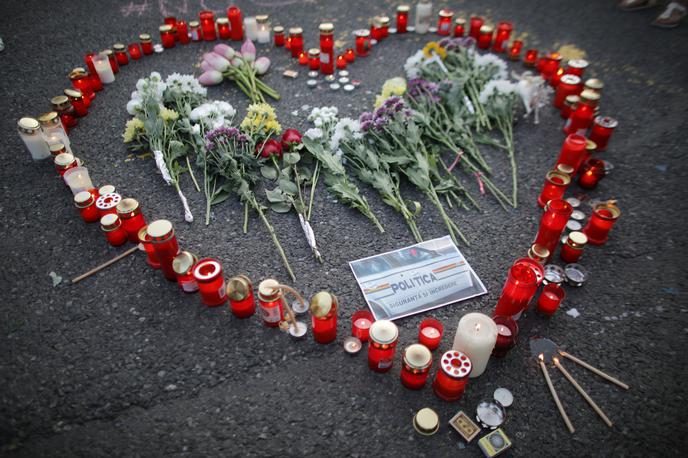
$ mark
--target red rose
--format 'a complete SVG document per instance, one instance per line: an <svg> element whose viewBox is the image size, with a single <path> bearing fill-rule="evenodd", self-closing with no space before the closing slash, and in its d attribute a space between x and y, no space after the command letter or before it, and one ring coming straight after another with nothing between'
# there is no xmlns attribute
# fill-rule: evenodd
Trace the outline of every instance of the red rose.
<svg viewBox="0 0 688 458"><path fill-rule="evenodd" d="M287 129L283 134L281 140L283 149L289 151L294 147L302 143L302 136L298 130L294 129Z"/></svg>
<svg viewBox="0 0 688 458"><path fill-rule="evenodd" d="M268 158L273 155L278 156L276 157L281 158L282 154L282 147L279 141L273 139L269 139L262 144L258 144L256 147L259 152L263 158Z"/></svg>

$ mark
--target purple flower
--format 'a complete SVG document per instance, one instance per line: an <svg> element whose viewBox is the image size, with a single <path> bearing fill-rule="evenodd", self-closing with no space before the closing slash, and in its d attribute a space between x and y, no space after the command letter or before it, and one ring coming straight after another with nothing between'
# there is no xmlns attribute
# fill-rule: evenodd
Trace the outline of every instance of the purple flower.
<svg viewBox="0 0 688 458"><path fill-rule="evenodd" d="M374 120L374 128L379 131L383 129L384 127L388 122L388 118L384 117L380 117Z"/></svg>
<svg viewBox="0 0 688 458"><path fill-rule="evenodd" d="M359 122L362 123L366 122L367 121L372 121L373 117L372 113L368 112L363 112L359 117Z"/></svg>
<svg viewBox="0 0 688 458"><path fill-rule="evenodd" d="M367 132L373 125L373 121L371 120L360 121L362 131Z"/></svg>

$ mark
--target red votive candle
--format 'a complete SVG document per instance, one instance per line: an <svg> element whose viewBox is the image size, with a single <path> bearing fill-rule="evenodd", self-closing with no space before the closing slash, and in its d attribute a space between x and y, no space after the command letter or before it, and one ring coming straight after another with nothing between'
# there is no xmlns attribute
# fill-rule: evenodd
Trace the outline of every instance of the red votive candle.
<svg viewBox="0 0 688 458"><path fill-rule="evenodd" d="M477 40L480 34L480 30L484 23L484 21L481 17L473 16L470 19L469 37L470 36Z"/></svg>
<svg viewBox="0 0 688 458"><path fill-rule="evenodd" d="M142 51L144 55L150 55L154 52L151 35L144 33L139 35L139 39ZM92 73L96 72L94 70Z"/></svg>
<svg viewBox="0 0 688 458"><path fill-rule="evenodd" d="M589 65L588 61L584 59L573 59L568 61L567 66L565 73L575 75L582 78L585 70Z"/></svg>
<svg viewBox="0 0 688 458"><path fill-rule="evenodd" d="M598 183L606 174L604 161L594 158L589 158L581 169L578 184L581 188L588 189L595 189Z"/></svg>
<svg viewBox="0 0 688 458"><path fill-rule="evenodd" d="M121 226L121 222L119 218L116 214L108 214L100 218L101 228L111 246L120 246L127 242L127 233Z"/></svg>
<svg viewBox="0 0 688 458"><path fill-rule="evenodd" d="M308 61L309 69L314 71L319 70L320 66L320 50L316 48L311 48L308 52ZM299 63L301 63L301 58L299 58Z"/></svg>
<svg viewBox="0 0 688 458"><path fill-rule="evenodd" d="M202 40L202 33L199 21L190 21L189 24L190 33L190 37L191 41L198 42Z"/></svg>
<svg viewBox="0 0 688 458"><path fill-rule="evenodd" d="M538 51L535 49L530 49L526 51L526 52L523 59L524 66L529 67L534 67L536 63L538 56Z"/></svg>
<svg viewBox="0 0 688 458"><path fill-rule="evenodd" d="M523 42L520 40L514 40L509 50L508 55L509 59L514 61L518 61L520 58L521 50L522 52Z"/></svg>
<svg viewBox="0 0 688 458"><path fill-rule="evenodd" d="M549 82L555 74L559 68L562 57L558 52L550 52L541 58L538 68L542 76L545 80Z"/></svg>
<svg viewBox="0 0 688 458"><path fill-rule="evenodd" d="M449 36L451 33L452 20L454 14L452 10L446 9L440 9L439 14L437 28L437 34L443 36Z"/></svg>
<svg viewBox="0 0 688 458"><path fill-rule="evenodd" d="M362 342L368 341L369 337L369 330L371 326L374 321L374 318L371 312L366 310L361 310L354 312L351 319L352 325L352 336L356 337Z"/></svg>
<svg viewBox="0 0 688 458"><path fill-rule="evenodd" d="M182 251L173 259L173 268L177 276L177 282L181 290L186 293L194 293L198 291L199 287L193 273L195 267L198 262L197 257L188 251Z"/></svg>
<svg viewBox="0 0 688 458"><path fill-rule="evenodd" d="M597 116L594 120L589 137L589 139L596 143L598 151L605 151L610 138L612 136L614 129L618 126L618 122L616 119L606 116Z"/></svg>
<svg viewBox="0 0 688 458"><path fill-rule="evenodd" d="M100 53L103 54L107 56L112 70L113 74L117 74L119 71L119 64L118 64L113 52L110 48L105 50Z"/></svg>
<svg viewBox="0 0 688 458"><path fill-rule="evenodd" d="M410 7L407 5L399 5L396 10L396 23L397 33L406 33L408 24L408 18Z"/></svg>
<svg viewBox="0 0 688 458"><path fill-rule="evenodd" d="M379 17L380 29L380 38L383 39L388 37L389 36L389 32L390 18L386 16L381 16Z"/></svg>
<svg viewBox="0 0 688 458"><path fill-rule="evenodd" d="M80 91L86 99L85 99L90 106L90 101L96 97L93 86L91 83L92 80L84 69L80 67L77 67L70 72L69 77L71 81L74 88ZM98 79L99 83L101 81Z"/></svg>
<svg viewBox="0 0 688 458"><path fill-rule="evenodd" d="M210 258L206 258L198 262L193 270L193 275L198 285L202 303L210 307L218 306L227 302L226 286L224 277L222 267L217 260Z"/></svg>
<svg viewBox="0 0 688 458"><path fill-rule="evenodd" d="M398 328L394 323L388 320L378 320L373 323L369 330L369 339L368 358L369 368L376 372L388 372L392 367L398 339Z"/></svg>
<svg viewBox="0 0 688 458"><path fill-rule="evenodd" d="M560 80L558 86L557 84L553 105L557 108L562 109L565 99L570 95L579 95L582 89L581 79L575 75L563 75Z"/></svg>
<svg viewBox="0 0 688 458"><path fill-rule="evenodd" d="M463 395L472 367L471 361L467 355L459 351L451 350L444 353L440 361L440 367L437 371L435 378L432 385L434 393L441 399L451 402L459 400Z"/></svg>
<svg viewBox="0 0 688 458"><path fill-rule="evenodd" d="M100 213L101 217L107 214L117 214L116 208L119 203L122 199L118 193L114 193L102 194L96 199L96 207Z"/></svg>
<svg viewBox="0 0 688 458"><path fill-rule="evenodd" d="M310 309L312 321L312 327L314 339L317 343L326 344L336 340L337 330L337 324L338 302L336 296L326 291L322 291L315 294L310 302Z"/></svg>
<svg viewBox="0 0 688 458"><path fill-rule="evenodd" d="M88 107L90 104L90 100L82 94L81 90L73 89L65 89L64 93L68 98L72 106L77 117L85 117L88 113Z"/></svg>
<svg viewBox="0 0 688 458"><path fill-rule="evenodd" d="M95 68L93 61L93 57L96 53L89 53L85 55L84 60L87 66L89 75L89 82L94 91L99 91L103 89L102 83Z"/></svg>
<svg viewBox="0 0 688 458"><path fill-rule="evenodd" d="M282 301L282 291L276 288L279 284L275 279L266 279L259 284L258 291L258 295L259 305L261 309L263 322L266 327L278 327L284 316Z"/></svg>
<svg viewBox="0 0 688 458"><path fill-rule="evenodd" d="M139 231L138 236L140 243L142 243L146 252L147 256L146 262L150 265L149 266L155 269L160 269L160 264L156 256L155 250L151 242L151 238L147 231L148 226L143 226Z"/></svg>
<svg viewBox="0 0 688 458"><path fill-rule="evenodd" d="M334 73L334 61L335 57L334 52L334 40L333 36L334 30L334 25L331 23L322 23L319 25L320 39L320 67L321 73L328 75ZM339 57L336 63L339 69ZM343 60L345 67L347 62Z"/></svg>
<svg viewBox="0 0 688 458"><path fill-rule="evenodd" d="M118 43L113 45L113 52L115 57L117 61L119 66L128 65L129 61L126 50L126 46L122 43Z"/></svg>
<svg viewBox="0 0 688 458"><path fill-rule="evenodd" d="M498 335L492 354L493 357L504 357L508 352L511 349L516 345L518 334L518 326L515 320L508 316L499 315L493 317L493 320L497 326Z"/></svg>
<svg viewBox="0 0 688 458"><path fill-rule="evenodd" d="M304 52L300 52L298 56L298 61L299 65L308 65L309 63L309 59L308 55ZM319 64L318 67L319 69Z"/></svg>
<svg viewBox="0 0 688 458"><path fill-rule="evenodd" d="M561 79L564 75L564 69L560 67L559 67L550 80L550 86L556 89L560 83Z"/></svg>
<svg viewBox="0 0 688 458"><path fill-rule="evenodd" d="M161 219L150 223L147 228L147 232L151 239L151 242L155 251L156 258L160 264L160 267L166 279L176 282L177 276L172 265L174 259L179 252L179 245L173 229L172 223L167 220Z"/></svg>
<svg viewBox="0 0 688 458"><path fill-rule="evenodd" d="M214 41L217 37L216 32L214 15L212 11L204 10L199 13L199 19L201 28L201 32L203 40L208 41Z"/></svg>
<svg viewBox="0 0 688 458"><path fill-rule="evenodd" d="M178 21L176 24L176 29L177 31L176 36L180 44L187 45L190 41L190 39L187 22L183 21Z"/></svg>
<svg viewBox="0 0 688 458"><path fill-rule="evenodd" d="M129 54L133 60L138 60L141 58L142 54L140 47L138 43L132 43L128 45L128 50Z"/></svg>
<svg viewBox="0 0 688 458"><path fill-rule="evenodd" d="M88 191L81 191L74 196L74 203L85 223L90 223L100 221L100 215L95 205L95 200L93 195Z"/></svg>
<svg viewBox="0 0 688 458"><path fill-rule="evenodd" d="M230 26L228 18L221 17L216 20L217 31L220 39L225 40L229 40L231 37Z"/></svg>
<svg viewBox="0 0 688 458"><path fill-rule="evenodd" d="M273 38L275 47L283 47L285 44L285 40L284 27L282 26L276 26L272 28L273 34Z"/></svg>
<svg viewBox="0 0 688 458"><path fill-rule="evenodd" d="M454 22L454 31L453 33L454 37L463 37L465 33L465 24L466 22L464 18L456 18Z"/></svg>
<svg viewBox="0 0 688 458"><path fill-rule="evenodd" d="M513 28L512 22L502 21L497 24L496 33L493 45L492 50L500 53L505 52L506 48L506 44L510 38Z"/></svg>
<svg viewBox="0 0 688 458"><path fill-rule="evenodd" d="M550 200L563 198L566 190L570 184L571 180L570 176L556 171L547 171L545 182L541 193L538 198L538 205L543 208Z"/></svg>
<svg viewBox="0 0 688 458"><path fill-rule="evenodd" d="M619 209L613 201L598 204L594 207L593 212L587 224L582 231L588 238L588 243L595 245L603 245L608 239L609 232L619 217L621 213Z"/></svg>
<svg viewBox="0 0 688 458"><path fill-rule="evenodd" d="M580 97L577 95L570 95L566 97L561 109L560 114L562 118L567 120L570 116L573 111L577 108L577 105L580 101Z"/></svg>
<svg viewBox="0 0 688 458"><path fill-rule="evenodd" d="M173 48L175 45L175 38L170 25L161 25L159 29L162 45L165 48Z"/></svg>
<svg viewBox="0 0 688 458"><path fill-rule="evenodd" d="M533 295L533 290L537 288L537 281L536 274L530 266L523 264L517 264L510 267L503 289L494 311L493 316L497 316L501 315L508 316L518 316L527 305Z"/></svg>
<svg viewBox="0 0 688 458"><path fill-rule="evenodd" d="M230 22L231 30L231 40L236 41L242 40L244 34L243 31L243 22L241 10L236 6L230 6L227 10L227 16Z"/></svg>
<svg viewBox="0 0 688 458"><path fill-rule="evenodd" d="M538 263L543 264L547 261L550 256L549 250L543 246L535 243L533 243L529 249L527 253L528 258L532 259Z"/></svg>
<svg viewBox="0 0 688 458"><path fill-rule="evenodd" d="M574 170L574 175L577 172L586 156L586 139L584 136L576 134L571 134L566 137L557 160L557 164L563 164L570 165Z"/></svg>
<svg viewBox="0 0 688 458"><path fill-rule="evenodd" d="M382 40L382 35L381 24L378 16L377 16L370 20L370 33L371 39L378 41L378 42Z"/></svg>
<svg viewBox="0 0 688 458"><path fill-rule="evenodd" d="M137 200L130 198L124 198L116 205L116 210L122 222L122 226L127 233L129 241L133 243L138 243L139 239L138 235L141 228L147 225L141 210L141 208Z"/></svg>
<svg viewBox="0 0 688 458"><path fill-rule="evenodd" d="M368 56L371 47L370 38L370 31L362 29L355 31L355 46L357 55L363 57Z"/></svg>
<svg viewBox="0 0 688 458"><path fill-rule="evenodd" d="M289 28L289 50L290 48L292 58L298 58L303 51L303 29L299 27Z"/></svg>
<svg viewBox="0 0 688 458"><path fill-rule="evenodd" d="M177 21L175 17L165 17L163 21L165 25L170 25L172 29L172 32L175 38L175 41L178 41L177 32Z"/></svg>
<svg viewBox="0 0 688 458"><path fill-rule="evenodd" d="M244 275L240 275L229 279L226 292L228 297L232 313L238 318L247 318L253 316L255 313L256 308L252 283L248 277Z"/></svg>
<svg viewBox="0 0 688 458"><path fill-rule="evenodd" d="M483 25L480 29L478 38L477 45L479 49L488 49L492 41L493 33L493 27L489 25Z"/></svg>
<svg viewBox="0 0 688 458"><path fill-rule="evenodd" d="M573 211L572 206L564 200L560 199L553 199L548 202L545 207L545 211L542 215L539 228L534 243L541 245L548 249L551 257L560 241L562 233Z"/></svg>
<svg viewBox="0 0 688 458"><path fill-rule="evenodd" d="M583 250L588 240L587 236L583 232L577 231L573 231L568 234L566 242L562 247L560 253L560 258L564 261L569 264L578 262L583 253Z"/></svg>
<svg viewBox="0 0 688 458"><path fill-rule="evenodd" d="M418 390L425 386L432 364L432 355L429 349L425 346L421 344L412 344L404 350L402 367L400 376L401 382L406 388Z"/></svg>
<svg viewBox="0 0 688 458"><path fill-rule="evenodd" d="M346 68L347 67L347 63L346 59L344 55L338 55L336 61L336 65L337 69L341 70Z"/></svg>
<svg viewBox="0 0 688 458"><path fill-rule="evenodd" d="M564 289L560 285L553 283L549 283L544 286L537 303L537 311L547 316L552 316L557 310L565 297Z"/></svg>
<svg viewBox="0 0 688 458"><path fill-rule="evenodd" d="M572 112L565 124L563 129L566 134L574 134L585 135L588 129L593 123L595 115L595 111L600 95L596 92L588 90L583 90L580 94L580 101L577 105L576 109Z"/></svg>
<svg viewBox="0 0 688 458"><path fill-rule="evenodd" d="M344 56L346 60L347 63L353 63L355 60L355 56L356 56L355 52L353 48L347 48L345 51Z"/></svg>
<svg viewBox="0 0 688 458"><path fill-rule="evenodd" d="M419 328L418 341L430 350L435 350L439 346L443 333L443 326L441 322L433 318L429 318L421 321Z"/></svg>

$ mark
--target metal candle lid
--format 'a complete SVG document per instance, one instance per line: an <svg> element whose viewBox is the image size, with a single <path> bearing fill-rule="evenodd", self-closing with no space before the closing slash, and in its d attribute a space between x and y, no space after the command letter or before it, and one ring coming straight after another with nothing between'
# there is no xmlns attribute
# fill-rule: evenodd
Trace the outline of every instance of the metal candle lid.
<svg viewBox="0 0 688 458"><path fill-rule="evenodd" d="M115 193L116 189L113 185L105 185L101 187L100 187L97 194L102 195L108 194Z"/></svg>
<svg viewBox="0 0 688 458"><path fill-rule="evenodd" d="M179 275L187 275L197 261L196 256L191 253L187 251L182 251L174 258L172 263L172 267L175 273Z"/></svg>
<svg viewBox="0 0 688 458"><path fill-rule="evenodd" d="M443 371L450 377L459 379L466 377L470 374L472 368L472 364L468 356L462 352L454 350L450 350L443 354L440 364Z"/></svg>
<svg viewBox="0 0 688 458"><path fill-rule="evenodd" d="M508 389L500 387L496 389L493 395L494 399L498 402L504 407L510 407L513 403L513 395Z"/></svg>
<svg viewBox="0 0 688 458"><path fill-rule="evenodd" d="M101 227L103 231L112 231L118 228L121 224L119 217L115 214L110 213L101 217L100 221Z"/></svg>
<svg viewBox="0 0 688 458"><path fill-rule="evenodd" d="M147 230L147 234L151 237L151 241L156 242L160 241L164 241L168 238L170 233L173 233L173 227L171 222L167 220L162 219L154 221L148 225ZM98 201L104 197L111 196L114 194L109 194L100 197Z"/></svg>
<svg viewBox="0 0 688 458"><path fill-rule="evenodd" d="M581 78L576 75L570 74L566 74L561 77L560 82L561 83L563 83L573 85L579 85L581 82Z"/></svg>
<svg viewBox="0 0 688 458"><path fill-rule="evenodd" d="M586 219L585 213L579 210L574 210L571 215L571 219L578 221L582 221Z"/></svg>
<svg viewBox="0 0 688 458"><path fill-rule="evenodd" d="M545 284L553 283L558 285L564 282L565 278L565 274L564 269L557 265L553 264L548 264L544 266L544 280Z"/></svg>
<svg viewBox="0 0 688 458"><path fill-rule="evenodd" d="M597 116L595 119L595 123L605 128L612 129L616 128L618 125L618 121L614 118L607 116Z"/></svg>
<svg viewBox="0 0 688 458"><path fill-rule="evenodd" d="M142 42L151 42L151 37L150 35L146 33L143 33L139 35L139 40ZM192 25L193 21L189 24Z"/></svg>
<svg viewBox="0 0 688 458"><path fill-rule="evenodd" d="M583 232L577 231L572 231L568 236L567 240L567 244L573 248L583 248L587 244L588 240L587 236Z"/></svg>
<svg viewBox="0 0 688 458"><path fill-rule="evenodd" d="M300 27L293 27L288 30L289 35L300 35L303 33L303 29Z"/></svg>
<svg viewBox="0 0 688 458"><path fill-rule="evenodd" d="M60 121L58 113L54 111L44 113L38 117L39 123L43 126L50 126L53 124L58 124ZM68 98L65 96L56 96L51 99L51 103L56 106L55 99L59 99L59 101L63 103L68 103Z"/></svg>
<svg viewBox="0 0 688 458"><path fill-rule="evenodd" d="M429 367L432 363L432 354L426 346L422 344L412 344L405 349L403 356L403 361L409 368L417 370L423 370Z"/></svg>
<svg viewBox="0 0 688 458"><path fill-rule="evenodd" d="M567 66L573 68L580 69L584 69L588 67L589 63L587 60L583 59L573 59L568 61Z"/></svg>
<svg viewBox="0 0 688 458"><path fill-rule="evenodd" d="M575 170L572 165L561 163L556 165L556 171L558 172L567 175L570 177L574 174Z"/></svg>
<svg viewBox="0 0 688 458"><path fill-rule="evenodd" d="M214 279L218 274L222 272L222 268L218 261L209 258L200 261L196 265L193 270L193 274L197 281L209 281ZM151 230L149 225L149 234Z"/></svg>
<svg viewBox="0 0 688 458"><path fill-rule="evenodd" d="M448 9L443 9L439 11L439 16L445 18L449 18L453 17L454 13L452 10Z"/></svg>
<svg viewBox="0 0 688 458"><path fill-rule="evenodd" d="M313 316L317 318L323 318L327 316L330 312L332 310L336 311L337 305L337 300L335 296L330 293L326 291L322 291L315 294L312 298L310 302L310 310Z"/></svg>
<svg viewBox="0 0 688 458"><path fill-rule="evenodd" d="M427 407L418 411L414 417L413 422L413 426L418 433L428 436L435 434L439 428L439 417L435 411Z"/></svg>
<svg viewBox="0 0 688 458"><path fill-rule="evenodd" d="M279 284L279 282L273 279L266 279L261 282L258 287L259 298L264 301L269 302L273 301L280 297L282 291L276 288Z"/></svg>
<svg viewBox="0 0 688 458"><path fill-rule="evenodd" d="M74 196L74 200L76 208L85 208L93 204L93 196L90 192L86 191L81 191Z"/></svg>
<svg viewBox="0 0 688 458"><path fill-rule="evenodd" d="M574 219L570 219L567 223L566 225L566 229L570 231L580 231L582 227L581 223L578 221Z"/></svg>
<svg viewBox="0 0 688 458"><path fill-rule="evenodd" d="M139 203L136 199L130 198L125 198L120 201L116 206L118 214L129 217L134 216L140 212L140 207Z"/></svg>
<svg viewBox="0 0 688 458"><path fill-rule="evenodd" d="M349 336L344 339L343 346L345 352L350 355L356 355L360 352L362 348L362 344L361 340L353 336Z"/></svg>
<svg viewBox="0 0 688 458"><path fill-rule="evenodd" d="M530 248L528 252L528 257L535 260L539 262L545 261L550 256L550 252L547 248L542 245L538 244L533 244Z"/></svg>
<svg viewBox="0 0 688 458"><path fill-rule="evenodd" d="M598 92L602 90L604 88L604 84L602 80L595 78L589 78L584 84L585 88L587 89L594 90Z"/></svg>
<svg viewBox="0 0 688 458"><path fill-rule="evenodd" d="M575 287L579 287L583 285L587 280L589 276L588 272L582 265L578 264L569 264L564 267L565 277L568 284Z"/></svg>
<svg viewBox="0 0 688 458"><path fill-rule="evenodd" d="M504 407L499 402L483 401L478 404L476 411L476 418L479 424L485 428L496 429L504 423L506 419L506 413Z"/></svg>
<svg viewBox="0 0 688 458"><path fill-rule="evenodd" d="M334 25L335 24L327 22L329 23L321 23L319 26L319 31L323 34L332 34L334 30Z"/></svg>
<svg viewBox="0 0 688 458"><path fill-rule="evenodd" d="M581 203L580 200L574 197L569 197L565 199L571 206L574 209L579 207Z"/></svg>
<svg viewBox="0 0 688 458"><path fill-rule="evenodd" d="M398 12L405 13L403 12L408 13L410 10L410 6L408 5L399 5L396 10Z"/></svg>
<svg viewBox="0 0 688 458"><path fill-rule="evenodd" d="M386 320L378 320L372 324L369 330L369 337L375 342L381 344L390 344L396 341L398 337L398 328L392 321Z"/></svg>
<svg viewBox="0 0 688 458"><path fill-rule="evenodd" d="M227 287L226 292L231 301L240 301L246 299L250 294L252 289L252 285L249 278L244 275L240 275L229 279Z"/></svg>
<svg viewBox="0 0 688 458"><path fill-rule="evenodd" d="M38 120L28 117L23 117L18 122L18 128L22 133L32 134L39 130L40 126Z"/></svg>
<svg viewBox="0 0 688 458"><path fill-rule="evenodd" d="M304 338L307 332L307 326L304 322L297 321L294 323L289 323L288 331L291 337L296 340L300 340Z"/></svg>

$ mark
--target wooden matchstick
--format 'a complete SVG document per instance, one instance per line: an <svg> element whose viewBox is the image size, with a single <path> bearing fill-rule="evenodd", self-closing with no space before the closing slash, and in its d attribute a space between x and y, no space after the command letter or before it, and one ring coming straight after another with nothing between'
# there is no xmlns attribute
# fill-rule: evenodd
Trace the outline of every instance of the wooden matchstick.
<svg viewBox="0 0 688 458"><path fill-rule="evenodd" d="M566 413L562 404L553 385L549 376L548 371L544 362L542 355L540 355L539 362L542 372L545 378L551 394L558 409L570 433L574 433L575 429Z"/></svg>
<svg viewBox="0 0 688 458"><path fill-rule="evenodd" d="M560 349L559 352L562 356L567 358L601 377L611 382L624 389L628 390L630 386L609 375L594 367L574 356Z"/></svg>
<svg viewBox="0 0 688 458"><path fill-rule="evenodd" d="M554 364L569 381L600 417L610 428L614 425L611 421L602 410L592 399L587 393L577 382L571 375L563 366L556 357L552 359Z"/></svg>
<svg viewBox="0 0 688 458"><path fill-rule="evenodd" d="M139 246L138 245L131 248L117 256L106 262L71 280L71 284L74 284L99 272L107 267L139 250Z"/></svg>

